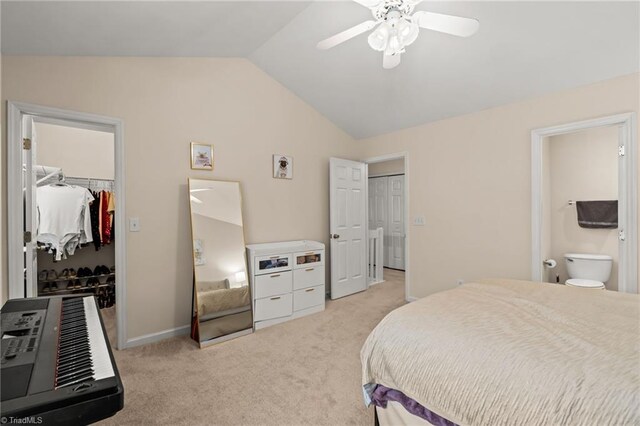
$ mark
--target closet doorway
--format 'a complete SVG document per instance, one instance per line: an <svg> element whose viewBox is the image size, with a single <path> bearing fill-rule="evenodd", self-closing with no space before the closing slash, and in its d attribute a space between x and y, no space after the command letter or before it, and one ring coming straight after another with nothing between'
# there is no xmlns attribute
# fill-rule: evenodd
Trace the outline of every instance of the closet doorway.
<svg viewBox="0 0 640 426"><path fill-rule="evenodd" d="M370 285L385 281L391 281L404 284L406 301L416 300L410 296L410 269L408 221L409 207L409 162L408 153L401 152L366 159L368 184L367 189L367 220L370 234L368 246L369 254L369 269L375 275L369 279ZM380 248L376 235L381 235L382 243ZM381 261L383 268L377 267Z"/></svg>
<svg viewBox="0 0 640 426"><path fill-rule="evenodd" d="M9 298L78 295L96 295L106 331L113 347L124 348L126 340L125 323L124 252L125 248L123 174L122 122L116 119L25 104L9 102L8 166L9 188L8 210L9 216Z"/></svg>

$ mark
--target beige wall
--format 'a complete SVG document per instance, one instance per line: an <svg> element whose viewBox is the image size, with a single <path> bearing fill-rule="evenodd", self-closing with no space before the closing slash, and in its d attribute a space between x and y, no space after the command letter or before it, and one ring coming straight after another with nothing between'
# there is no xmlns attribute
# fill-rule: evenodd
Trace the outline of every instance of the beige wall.
<svg viewBox="0 0 640 426"><path fill-rule="evenodd" d="M586 229L578 226L575 205L569 206L567 200L618 200L618 126L609 126L555 136L548 138L550 185L550 255L559 263L554 273L560 274L560 282L564 282L568 277L563 255L567 253L583 253L606 254L612 256L614 260L612 275L606 286L608 290L617 290L618 246L617 229Z"/></svg>
<svg viewBox="0 0 640 426"><path fill-rule="evenodd" d="M361 158L405 151L409 152L410 218L420 215L426 216L426 226L409 226L410 246L410 296L420 297L455 286L458 277L466 281L486 277L505 277L531 279L531 150L530 133L533 129L626 112L639 110L640 73L626 76L513 104L478 112L359 141L359 151Z"/></svg>
<svg viewBox="0 0 640 426"><path fill-rule="evenodd" d="M396 174L400 174L404 173L404 159L397 159L376 163L372 163L368 165L368 172L369 176L384 175Z"/></svg>
<svg viewBox="0 0 640 426"><path fill-rule="evenodd" d="M190 324L192 264L187 178L238 180L242 185L247 243L300 239L314 239L328 243L328 160L331 155L354 159L352 139L309 106L245 59L173 58L5 57L2 63L3 124L5 119L4 103L7 99L123 118L125 125L126 183L126 217L140 217L141 232L127 234L127 336L132 338ZM215 145L215 171L192 171L189 164L189 144L192 140ZM293 180L272 179L272 157L274 153L292 155L295 163ZM6 291L6 266L3 262L3 291Z"/></svg>
<svg viewBox="0 0 640 426"><path fill-rule="evenodd" d="M36 164L62 168L63 172L66 176L79 177L90 177L100 179L114 179L115 168L114 161L114 137L112 133L40 123L35 123L35 137L37 145Z"/></svg>

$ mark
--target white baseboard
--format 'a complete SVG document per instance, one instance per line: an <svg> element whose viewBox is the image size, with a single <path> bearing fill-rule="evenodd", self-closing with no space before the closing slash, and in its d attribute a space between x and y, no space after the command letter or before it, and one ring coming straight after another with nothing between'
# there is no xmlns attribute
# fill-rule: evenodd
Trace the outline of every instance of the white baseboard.
<svg viewBox="0 0 640 426"><path fill-rule="evenodd" d="M148 334L130 339L127 340L126 344L125 349L144 345L157 342L165 339L190 333L190 326L188 325L177 327L178 328L169 329L154 333Z"/></svg>
<svg viewBox="0 0 640 426"><path fill-rule="evenodd" d="M419 298L411 296L407 296L406 299L407 302L413 302L418 300Z"/></svg>
<svg viewBox="0 0 640 426"><path fill-rule="evenodd" d="M383 283L385 282L384 278L383 280L377 281L369 282L369 286L371 286Z"/></svg>

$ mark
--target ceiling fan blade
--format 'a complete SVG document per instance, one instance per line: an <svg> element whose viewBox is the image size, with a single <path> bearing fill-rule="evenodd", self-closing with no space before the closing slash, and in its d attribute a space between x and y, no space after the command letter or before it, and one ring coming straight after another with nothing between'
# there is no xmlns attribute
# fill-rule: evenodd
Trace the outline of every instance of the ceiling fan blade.
<svg viewBox="0 0 640 426"><path fill-rule="evenodd" d="M365 7L370 8L374 8L381 4L384 0L353 0L357 3Z"/></svg>
<svg viewBox="0 0 640 426"><path fill-rule="evenodd" d="M401 54L389 55L384 54L383 57L383 68L386 69L390 69L394 68L400 64L401 60Z"/></svg>
<svg viewBox="0 0 640 426"><path fill-rule="evenodd" d="M378 22L371 20L362 23L337 34L322 41L317 44L317 48L323 50L329 49L361 34L374 28L377 23Z"/></svg>
<svg viewBox="0 0 640 426"><path fill-rule="evenodd" d="M472 35L479 29L479 21L475 19L435 13L423 11L419 11L413 14L412 19L415 22L422 28L436 31L462 37L467 37Z"/></svg>

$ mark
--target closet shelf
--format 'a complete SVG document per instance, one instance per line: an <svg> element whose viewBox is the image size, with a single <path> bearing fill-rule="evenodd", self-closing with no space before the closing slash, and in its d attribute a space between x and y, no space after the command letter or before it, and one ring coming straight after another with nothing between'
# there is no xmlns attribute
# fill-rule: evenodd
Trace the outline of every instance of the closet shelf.
<svg viewBox="0 0 640 426"><path fill-rule="evenodd" d="M92 287L85 286L78 288L72 288L68 289L66 288L62 288L55 290L51 290L47 292L39 291L39 296L43 296L53 294L67 293L80 291L83 290L92 290L96 288L101 288L115 286L115 283L104 283L106 284L101 284L97 286L90 286Z"/></svg>
<svg viewBox="0 0 640 426"><path fill-rule="evenodd" d="M91 278L95 278L108 277L115 276L115 273L111 273L107 274L95 275L79 277L74 277L58 278L54 280L47 280L39 281L39 283L65 282L72 280L77 280L75 279L83 280Z"/></svg>

